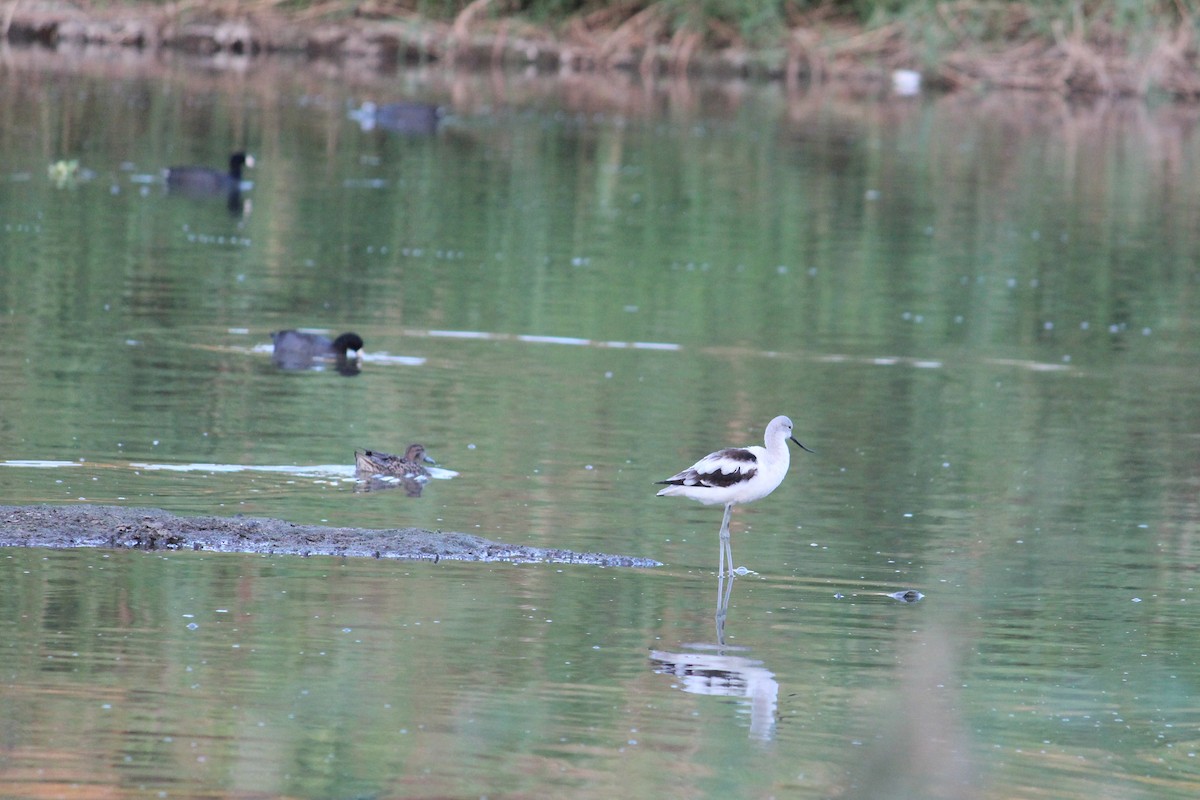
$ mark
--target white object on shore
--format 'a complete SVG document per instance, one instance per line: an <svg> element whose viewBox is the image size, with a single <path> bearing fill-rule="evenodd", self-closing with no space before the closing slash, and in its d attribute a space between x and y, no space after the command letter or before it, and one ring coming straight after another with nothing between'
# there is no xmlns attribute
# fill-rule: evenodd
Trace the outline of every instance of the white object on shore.
<svg viewBox="0 0 1200 800"><path fill-rule="evenodd" d="M904 69L898 69L893 71L892 76L892 83L893 93L899 96L914 96L920 93L921 87L922 77L920 72L914 70Z"/></svg>

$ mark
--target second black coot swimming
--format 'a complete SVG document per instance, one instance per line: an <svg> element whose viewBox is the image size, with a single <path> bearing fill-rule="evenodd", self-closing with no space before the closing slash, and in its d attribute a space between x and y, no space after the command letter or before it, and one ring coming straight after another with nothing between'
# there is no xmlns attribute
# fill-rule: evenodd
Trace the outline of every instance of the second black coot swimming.
<svg viewBox="0 0 1200 800"><path fill-rule="evenodd" d="M254 167L254 158L250 155L241 151L233 153L230 157L228 173L211 167L196 166L174 166L167 169L165 175L168 189L183 193L216 195L240 191L243 175L243 167Z"/></svg>
<svg viewBox="0 0 1200 800"><path fill-rule="evenodd" d="M309 369L325 361L335 361L339 372L346 375L358 374L358 356L364 345L362 338L357 333L347 332L332 340L322 335L294 330L284 330L271 333L273 344L272 362L282 369Z"/></svg>
<svg viewBox="0 0 1200 800"><path fill-rule="evenodd" d="M359 109L352 110L349 116L358 122L363 131L377 128L408 135L426 136L436 134L444 113L442 108L430 104L406 101L379 105L367 100Z"/></svg>

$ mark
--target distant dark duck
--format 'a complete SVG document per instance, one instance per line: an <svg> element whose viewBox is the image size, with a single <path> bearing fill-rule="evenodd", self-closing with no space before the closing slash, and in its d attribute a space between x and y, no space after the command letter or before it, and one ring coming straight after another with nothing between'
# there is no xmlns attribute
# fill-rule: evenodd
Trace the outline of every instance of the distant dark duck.
<svg viewBox="0 0 1200 800"><path fill-rule="evenodd" d="M343 333L333 340L319 334L290 330L283 330L271 334L273 345L272 361L281 369L308 369L328 360L336 361L339 372L346 374L358 373L357 362L364 343L358 334L351 332Z"/></svg>
<svg viewBox="0 0 1200 800"><path fill-rule="evenodd" d="M378 105L368 100L361 107L350 112L350 117L358 122L362 130L370 130L376 127L399 133L415 135L431 135L437 132L443 113L440 107L429 104L407 101Z"/></svg>
<svg viewBox="0 0 1200 800"><path fill-rule="evenodd" d="M169 189L177 192L196 194L220 194L238 192L241 186L243 167L254 167L254 158L243 152L235 152L230 157L228 173L213 168L198 166L174 166L166 169L166 181Z"/></svg>
<svg viewBox="0 0 1200 800"><path fill-rule="evenodd" d="M392 477L404 479L428 479L431 475L421 462L437 463L425 453L424 445L414 443L409 445L403 457L371 450L355 451L356 477L361 479L375 477Z"/></svg>

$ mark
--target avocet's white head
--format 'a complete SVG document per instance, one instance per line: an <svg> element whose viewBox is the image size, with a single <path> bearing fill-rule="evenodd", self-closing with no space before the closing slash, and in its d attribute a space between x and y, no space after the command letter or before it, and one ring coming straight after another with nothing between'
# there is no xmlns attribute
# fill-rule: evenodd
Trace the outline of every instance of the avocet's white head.
<svg viewBox="0 0 1200 800"><path fill-rule="evenodd" d="M788 440L792 441L802 449L811 453L812 451L792 435L794 425L788 416L780 415L771 420L766 429L765 436L765 445L769 450L775 442L783 443Z"/></svg>

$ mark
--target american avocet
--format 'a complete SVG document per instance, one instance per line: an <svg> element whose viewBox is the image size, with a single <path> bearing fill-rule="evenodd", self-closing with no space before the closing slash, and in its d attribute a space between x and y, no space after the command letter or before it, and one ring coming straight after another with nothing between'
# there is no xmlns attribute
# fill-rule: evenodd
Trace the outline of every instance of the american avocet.
<svg viewBox="0 0 1200 800"><path fill-rule="evenodd" d="M430 473L421 463L422 461L432 464L437 463L426 454L424 447L420 444L410 444L403 457L371 450L355 451L356 477L365 478L380 476L425 480L429 479Z"/></svg>
<svg viewBox="0 0 1200 800"><path fill-rule="evenodd" d="M765 447L726 448L709 454L690 467L659 483L669 485L657 492L658 496L681 496L707 504L726 504L720 532L720 549L719 576L734 573L729 526L733 504L753 502L768 495L781 483L790 466L790 452L786 443L790 440L806 451L813 452L792 436L793 422L786 416L776 416L768 425L765 432Z"/></svg>
<svg viewBox="0 0 1200 800"><path fill-rule="evenodd" d="M357 364L364 342L358 334L349 332L340 335L332 341L323 335L295 330L285 330L271 333L273 348L272 361L281 369L308 369L327 359L336 359L338 371L344 374L354 374L358 372Z"/></svg>

